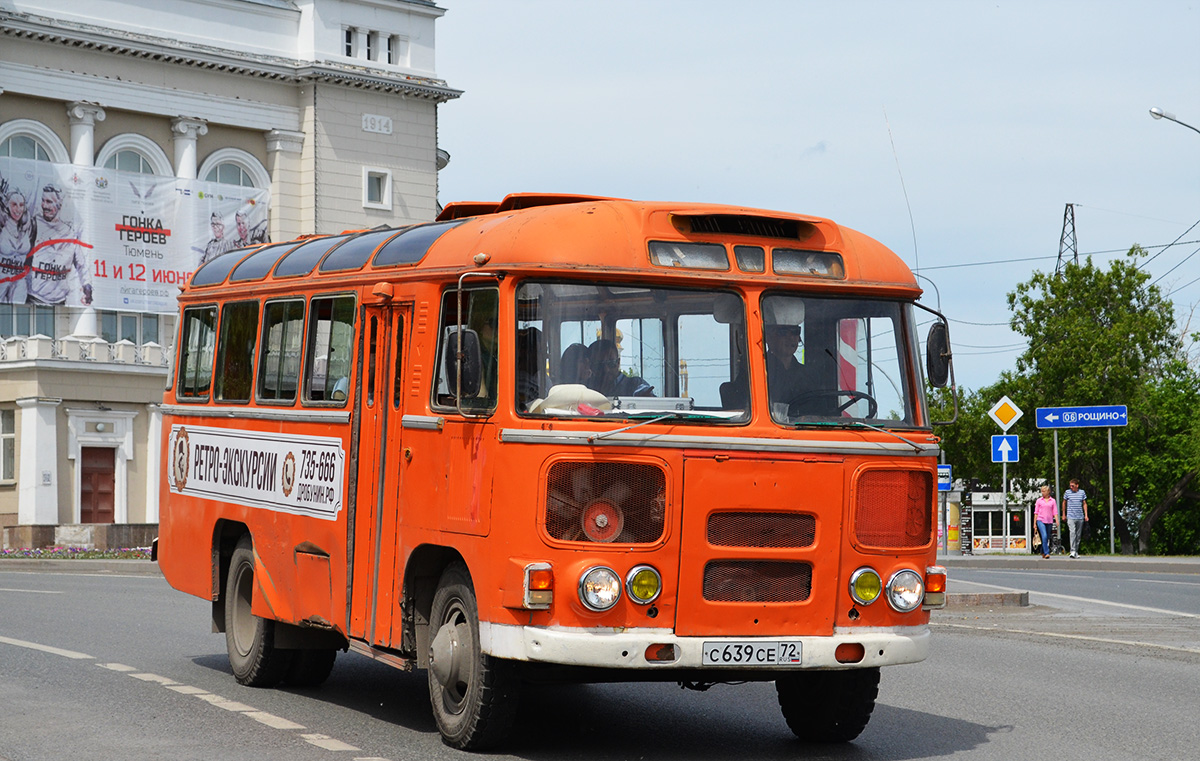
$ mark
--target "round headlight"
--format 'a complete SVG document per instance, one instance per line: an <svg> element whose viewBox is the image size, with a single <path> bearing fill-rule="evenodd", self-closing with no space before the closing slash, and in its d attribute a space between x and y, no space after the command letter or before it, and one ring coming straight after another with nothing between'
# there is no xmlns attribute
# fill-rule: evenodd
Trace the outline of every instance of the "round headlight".
<svg viewBox="0 0 1200 761"><path fill-rule="evenodd" d="M626 577L626 589L632 601L639 604L648 604L654 601L661 593L662 585L661 575L653 567L646 565L640 565L634 567Z"/></svg>
<svg viewBox="0 0 1200 761"><path fill-rule="evenodd" d="M921 576L912 570L901 570L893 575L887 585L887 595L890 605L899 612L910 612L921 605L924 594L924 585Z"/></svg>
<svg viewBox="0 0 1200 761"><path fill-rule="evenodd" d="M850 594L857 603L864 606L873 603L881 594L883 586L881 578L872 568L860 568L853 573L850 579Z"/></svg>
<svg viewBox="0 0 1200 761"><path fill-rule="evenodd" d="M599 612L608 610L616 604L621 594L621 579L612 569L602 566L589 569L581 576L579 586L579 595L582 603L591 610Z"/></svg>

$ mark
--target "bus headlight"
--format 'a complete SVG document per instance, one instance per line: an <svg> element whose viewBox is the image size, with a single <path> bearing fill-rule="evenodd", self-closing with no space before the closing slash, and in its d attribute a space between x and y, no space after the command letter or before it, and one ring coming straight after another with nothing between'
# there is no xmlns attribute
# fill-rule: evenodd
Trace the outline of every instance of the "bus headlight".
<svg viewBox="0 0 1200 761"><path fill-rule="evenodd" d="M656 569L648 565L638 565L633 568L626 577L626 590L633 602L644 605L652 602L661 594L662 580Z"/></svg>
<svg viewBox="0 0 1200 761"><path fill-rule="evenodd" d="M912 570L905 569L897 572L892 576L887 585L887 598L890 605L899 612L906 613L914 610L921 605L924 594L924 584L920 575Z"/></svg>
<svg viewBox="0 0 1200 761"><path fill-rule="evenodd" d="M622 585L620 577L610 568L599 566L591 568L584 572L580 579L579 588L579 597L584 606L593 611L602 612L612 608L620 598Z"/></svg>
<svg viewBox="0 0 1200 761"><path fill-rule="evenodd" d="M881 594L883 587L881 577L873 569L864 567L855 571L850 578L850 593L852 597L858 604L866 606L874 602Z"/></svg>

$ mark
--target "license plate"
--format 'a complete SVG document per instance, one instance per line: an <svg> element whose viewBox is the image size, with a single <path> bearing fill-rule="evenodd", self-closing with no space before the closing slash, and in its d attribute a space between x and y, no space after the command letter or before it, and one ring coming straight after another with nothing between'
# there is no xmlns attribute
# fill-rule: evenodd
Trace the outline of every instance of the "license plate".
<svg viewBox="0 0 1200 761"><path fill-rule="evenodd" d="M702 656L702 665L731 666L801 666L802 643L791 641L757 641L747 642L728 641L724 642L704 642Z"/></svg>

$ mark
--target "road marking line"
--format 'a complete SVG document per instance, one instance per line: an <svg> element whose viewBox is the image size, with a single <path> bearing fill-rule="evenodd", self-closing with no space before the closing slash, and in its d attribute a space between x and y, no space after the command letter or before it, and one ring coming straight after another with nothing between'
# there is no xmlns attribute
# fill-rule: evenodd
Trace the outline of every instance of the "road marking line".
<svg viewBox="0 0 1200 761"><path fill-rule="evenodd" d="M1127 609L1181 617L1200 619L1200 614L1191 613L1158 608L1113 602L1102 600L1055 593L1041 592L1029 590L1029 594L1085 603L1090 603L1110 606ZM1001 586L975 582L960 581L960 583L970 584L1009 591L1024 591Z"/></svg>
<svg viewBox="0 0 1200 761"><path fill-rule="evenodd" d="M82 653L16 639L0 636L0 643L8 644L29 649L57 655L68 658L80 660L85 659L94 659L94 656Z"/></svg>
<svg viewBox="0 0 1200 761"><path fill-rule="evenodd" d="M177 685L179 683L166 677L150 673L131 673L130 676L143 681L154 682L166 686Z"/></svg>
<svg viewBox="0 0 1200 761"><path fill-rule="evenodd" d="M273 728L284 730L298 730L305 729L304 726L278 716L262 711L250 711L243 714L258 721L263 724Z"/></svg>
<svg viewBox="0 0 1200 761"><path fill-rule="evenodd" d="M357 751L361 749L330 737L322 734L302 734L301 737L311 744L324 749L332 751Z"/></svg>
<svg viewBox="0 0 1200 761"><path fill-rule="evenodd" d="M390 761L389 759L378 757L357 757L352 760L355 761Z"/></svg>
<svg viewBox="0 0 1200 761"><path fill-rule="evenodd" d="M128 672L137 671L136 667L133 667L118 663L109 663L107 664L96 664L100 667L119 672Z"/></svg>
<svg viewBox="0 0 1200 761"><path fill-rule="evenodd" d="M194 696L217 707L234 712L248 712L258 710L252 707L223 697L215 694L207 693L202 694L198 693Z"/></svg>
<svg viewBox="0 0 1200 761"><path fill-rule="evenodd" d="M1029 635L1040 637L1048 637L1141 647L1146 647L1193 654L1200 654L1200 649L1175 646L1147 642L1123 640L1059 633L1014 629L985 627L960 624L942 623L930 623L934 626L967 629L982 631L1011 633Z"/></svg>
<svg viewBox="0 0 1200 761"><path fill-rule="evenodd" d="M169 689L182 694L193 695L208 694L208 691L194 686L179 684L172 684L170 685L164 685Z"/></svg>
<svg viewBox="0 0 1200 761"><path fill-rule="evenodd" d="M14 588L0 588L0 592L19 592L41 594L62 594L62 591L44 590L18 589Z"/></svg>

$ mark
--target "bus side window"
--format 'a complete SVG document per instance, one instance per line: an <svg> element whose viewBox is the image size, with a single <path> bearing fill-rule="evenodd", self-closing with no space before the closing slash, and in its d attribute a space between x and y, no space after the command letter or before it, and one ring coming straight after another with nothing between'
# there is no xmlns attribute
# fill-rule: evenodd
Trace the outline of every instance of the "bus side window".
<svg viewBox="0 0 1200 761"><path fill-rule="evenodd" d="M179 398L198 399L206 399L211 388L213 355L215 340L217 311L215 305L185 309L182 318L183 323L180 347L178 394Z"/></svg>
<svg viewBox="0 0 1200 761"><path fill-rule="evenodd" d="M226 304L222 309L217 351L217 369L214 386L215 398L219 401L249 402L253 383L253 366L258 324L258 301L246 301Z"/></svg>
<svg viewBox="0 0 1200 761"><path fill-rule="evenodd" d="M269 302L264 309L263 327L260 350L258 381L258 399L266 401L294 402L299 379L301 345L304 314L304 300L296 300Z"/></svg>
<svg viewBox="0 0 1200 761"><path fill-rule="evenodd" d="M313 298L311 302L305 365L306 380L305 385L305 402L333 402L343 406L348 396L350 369L350 361L354 338L355 298L347 296Z"/></svg>
<svg viewBox="0 0 1200 761"><path fill-rule="evenodd" d="M481 355L480 382L477 393L469 397L465 393L461 406L476 412L495 410L497 396L496 385L498 354L497 338L498 302L498 288L463 290L462 317L465 329L477 337ZM438 357L438 376L434 402L440 406L454 407L457 384L447 366L453 361L446 352L454 352L458 314L457 291L452 288L445 293L442 302ZM474 339L464 337L464 346Z"/></svg>

